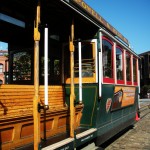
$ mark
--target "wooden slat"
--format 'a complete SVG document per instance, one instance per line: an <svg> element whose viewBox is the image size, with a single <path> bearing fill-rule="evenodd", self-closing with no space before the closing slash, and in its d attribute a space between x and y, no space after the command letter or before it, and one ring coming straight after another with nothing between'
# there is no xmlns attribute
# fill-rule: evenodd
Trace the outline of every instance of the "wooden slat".
<svg viewBox="0 0 150 150"><path fill-rule="evenodd" d="M0 88L0 119L7 117L9 118L10 117L23 115L24 117L27 113L27 116L30 112L32 116L33 106L34 88L34 86L32 85L1 85ZM49 92L48 93L50 111L56 111L61 109L64 108L64 91L62 86L49 86L48 89ZM43 105L44 103L44 86L40 86L39 91L40 99Z"/></svg>

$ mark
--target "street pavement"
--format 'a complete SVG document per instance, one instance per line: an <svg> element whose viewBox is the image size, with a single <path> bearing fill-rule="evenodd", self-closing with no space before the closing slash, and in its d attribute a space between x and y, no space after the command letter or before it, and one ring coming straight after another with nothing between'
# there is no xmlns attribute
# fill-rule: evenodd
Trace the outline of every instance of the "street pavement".
<svg viewBox="0 0 150 150"><path fill-rule="evenodd" d="M147 103L147 100L145 104L145 102L141 102L140 112L141 119L135 124L133 128L128 131L112 143L104 149L107 150L150 150L150 99ZM149 104L149 107L146 105Z"/></svg>

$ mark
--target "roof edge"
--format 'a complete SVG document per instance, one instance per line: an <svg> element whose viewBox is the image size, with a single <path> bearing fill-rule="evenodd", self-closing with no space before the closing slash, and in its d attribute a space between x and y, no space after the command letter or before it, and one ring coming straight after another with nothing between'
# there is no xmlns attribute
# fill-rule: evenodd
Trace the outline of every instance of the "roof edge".
<svg viewBox="0 0 150 150"><path fill-rule="evenodd" d="M129 43L127 39L118 31L111 25L101 16L93 9L86 3L82 0L69 0L71 1L79 7L89 15L96 21L101 25L108 29L110 32L119 38L129 46Z"/></svg>

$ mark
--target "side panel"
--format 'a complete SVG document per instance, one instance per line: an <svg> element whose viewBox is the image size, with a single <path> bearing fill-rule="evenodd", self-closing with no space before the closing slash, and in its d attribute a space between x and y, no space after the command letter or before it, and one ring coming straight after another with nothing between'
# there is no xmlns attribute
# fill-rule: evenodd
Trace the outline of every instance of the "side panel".
<svg viewBox="0 0 150 150"><path fill-rule="evenodd" d="M113 110L112 109L112 105L114 100L115 86L115 85L102 84L102 98L99 102L99 107L97 110L97 125L98 133L97 133L99 138L97 138L98 144L102 143L106 140L119 132L129 126L135 123L135 115L137 106L138 98L138 89L139 88L135 87L134 103L133 105L129 105L125 107L120 107L119 109Z"/></svg>
<svg viewBox="0 0 150 150"><path fill-rule="evenodd" d="M84 105L82 117L81 122L81 126L87 128L95 127L96 123L96 114L98 94L98 85L96 84L83 84L82 88L83 94L83 105ZM75 104L79 102L79 86L77 85L75 85ZM69 106L70 87L70 85L66 85L66 101Z"/></svg>

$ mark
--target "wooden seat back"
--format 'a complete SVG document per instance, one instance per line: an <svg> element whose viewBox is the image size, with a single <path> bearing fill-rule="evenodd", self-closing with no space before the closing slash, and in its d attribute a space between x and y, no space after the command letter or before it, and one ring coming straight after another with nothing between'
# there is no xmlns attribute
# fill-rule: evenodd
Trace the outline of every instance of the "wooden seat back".
<svg viewBox="0 0 150 150"><path fill-rule="evenodd" d="M34 90L34 86L32 85L1 85L0 88L0 120L3 119L17 117L21 117L31 115L33 114L33 106ZM64 107L64 91L62 86L49 86L48 89L49 93L48 91L49 104L50 110L56 110L56 111ZM45 105L44 104L44 86L40 86L39 89L39 93L41 104Z"/></svg>

